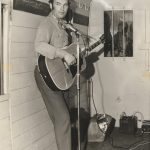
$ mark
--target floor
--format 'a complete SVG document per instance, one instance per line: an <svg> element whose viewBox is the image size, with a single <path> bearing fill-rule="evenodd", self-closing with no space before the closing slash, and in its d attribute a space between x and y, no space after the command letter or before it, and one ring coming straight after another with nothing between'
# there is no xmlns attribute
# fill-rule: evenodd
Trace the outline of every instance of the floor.
<svg viewBox="0 0 150 150"><path fill-rule="evenodd" d="M150 150L150 134L140 134L140 132L135 135L129 135L121 133L120 133L118 128L115 128L111 134L110 137L106 138L103 142L99 142L95 143L94 142L90 143L88 143L87 148L87 150L124 150L122 149L131 150Z"/></svg>

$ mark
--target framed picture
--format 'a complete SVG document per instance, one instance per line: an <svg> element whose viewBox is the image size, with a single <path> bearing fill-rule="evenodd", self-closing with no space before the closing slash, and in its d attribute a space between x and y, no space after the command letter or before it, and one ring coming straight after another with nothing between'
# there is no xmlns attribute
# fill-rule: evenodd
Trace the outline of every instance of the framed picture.
<svg viewBox="0 0 150 150"><path fill-rule="evenodd" d="M35 14L43 16L47 16L51 10L50 9L49 4L41 1L35 0L14 0L13 3L13 9L19 10Z"/></svg>
<svg viewBox="0 0 150 150"><path fill-rule="evenodd" d="M131 10L114 10L110 11L105 11L104 14L104 33L105 37L104 52L104 56L107 57L132 57L133 55L133 11Z"/></svg>

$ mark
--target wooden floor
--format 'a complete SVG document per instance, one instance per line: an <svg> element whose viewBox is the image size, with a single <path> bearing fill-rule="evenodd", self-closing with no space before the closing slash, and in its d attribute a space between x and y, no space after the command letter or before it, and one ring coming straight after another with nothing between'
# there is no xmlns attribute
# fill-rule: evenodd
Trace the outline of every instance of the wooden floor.
<svg viewBox="0 0 150 150"><path fill-rule="evenodd" d="M121 133L120 133L118 128L115 128L110 136L110 137L107 138L104 142L96 143L88 143L87 148L87 150L121 150L125 149L130 150L150 150L150 134L144 134L142 135L138 133L135 135L129 135Z"/></svg>

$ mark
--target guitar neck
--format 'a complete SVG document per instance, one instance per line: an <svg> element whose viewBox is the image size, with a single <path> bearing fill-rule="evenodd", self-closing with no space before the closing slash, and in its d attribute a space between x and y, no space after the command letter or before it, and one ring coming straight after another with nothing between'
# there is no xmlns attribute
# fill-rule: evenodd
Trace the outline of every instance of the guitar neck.
<svg viewBox="0 0 150 150"><path fill-rule="evenodd" d="M90 52L96 47L102 43L102 42L103 41L99 40L93 44L87 48L86 48L80 53L85 53L86 51Z"/></svg>

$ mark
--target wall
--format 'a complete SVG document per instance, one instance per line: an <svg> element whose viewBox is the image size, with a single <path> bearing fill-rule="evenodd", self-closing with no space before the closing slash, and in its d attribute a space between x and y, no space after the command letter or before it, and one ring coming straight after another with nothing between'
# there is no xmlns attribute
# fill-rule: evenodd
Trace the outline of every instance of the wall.
<svg viewBox="0 0 150 150"><path fill-rule="evenodd" d="M134 57L130 58L104 58L103 54L99 57L99 61L95 62L95 68L96 72L93 78L94 86L94 97L97 108L99 113L104 113L104 111L112 116L117 119L116 127L120 124L118 122L120 115L123 111L127 113L127 115L132 115L135 111L139 111L144 115L144 119L150 119L150 70L149 66L150 62L149 63L150 43L150 31L149 33L150 21L149 17L150 15L150 2L147 0L138 0L140 1L132 0L123 1L117 0L93 0L91 4L91 9L89 30L89 34L94 37L96 37L103 33L103 24L104 20L103 16L104 10L117 9L133 9L133 35L134 41L133 45L134 49ZM92 114L96 113L95 112L93 106L91 106ZM138 113L137 115L139 119L141 119L141 115ZM104 109L102 108L104 103Z"/></svg>
<svg viewBox="0 0 150 150"><path fill-rule="evenodd" d="M0 99L0 150L11 150L11 144L10 129L10 118L9 107L9 103L7 95L6 97L1 96Z"/></svg>
<svg viewBox="0 0 150 150"><path fill-rule="evenodd" d="M21 11L14 10L12 11L11 34L11 38L10 59L11 63L10 78L10 100L11 124L12 146L12 150L55 150L56 148L55 136L54 135L53 126L49 117L43 101L39 91L37 88L34 78L34 68L36 60L35 57L34 46L33 44L37 27L39 23L44 17Z"/></svg>
<svg viewBox="0 0 150 150"><path fill-rule="evenodd" d="M11 144L11 137L10 120L10 116L9 105L10 107L9 98L9 94L4 94L5 95L0 95L0 150L11 150L12 145ZM3 77L4 89L4 93L7 93L5 92L9 90L7 89L6 91L6 87L8 88L7 81L8 83L8 66L9 66L7 61L8 59L8 54L7 49L8 43L7 45L8 35L8 8L9 0L1 0L0 2L0 6L1 8L1 4L7 4L2 6L4 6L3 16L4 16L2 20L0 20L0 23L3 19L3 26L4 24L3 32L4 30L3 39L3 46L2 46L4 51L3 52L4 59L6 56L6 58L7 59L3 60L4 67L3 65L4 73L3 71L4 79ZM0 45L2 44L1 42Z"/></svg>

